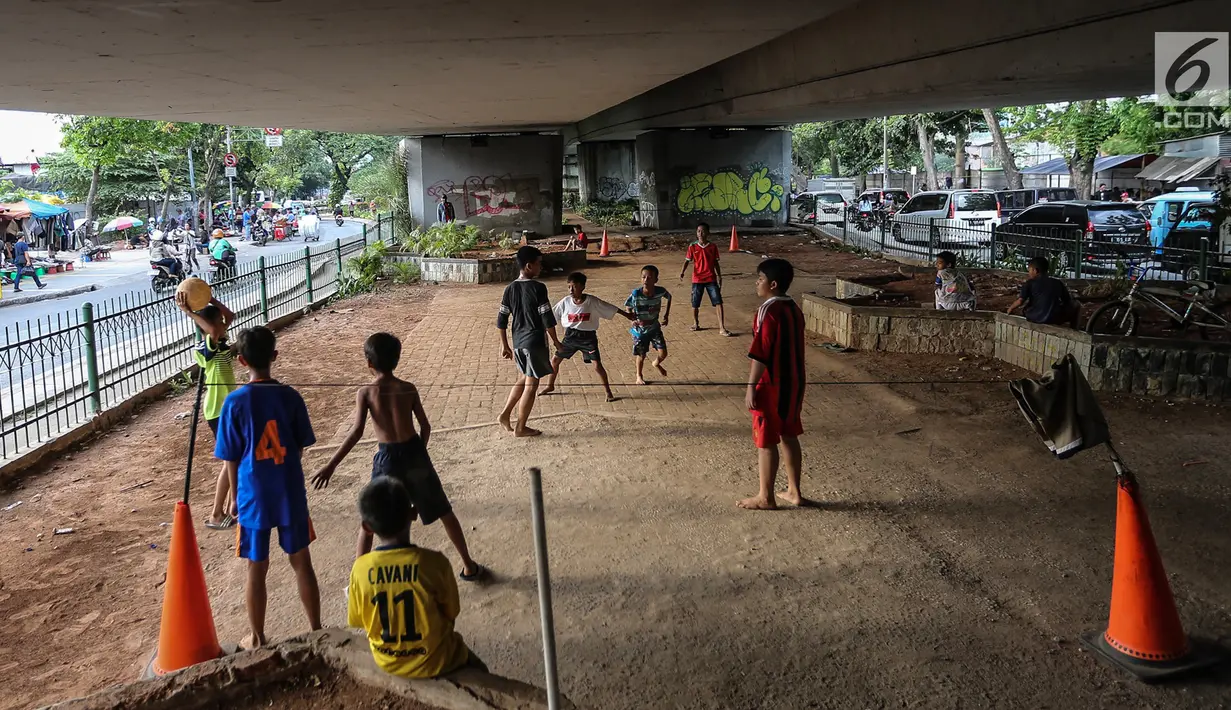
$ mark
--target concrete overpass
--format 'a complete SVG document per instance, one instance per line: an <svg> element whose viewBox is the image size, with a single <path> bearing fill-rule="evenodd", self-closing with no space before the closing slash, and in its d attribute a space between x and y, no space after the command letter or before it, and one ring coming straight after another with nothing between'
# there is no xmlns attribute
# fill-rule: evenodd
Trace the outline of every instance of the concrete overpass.
<svg viewBox="0 0 1231 710"><path fill-rule="evenodd" d="M430 202L441 194L466 201L460 213L499 226L559 224L559 172L517 179L528 150L552 164L562 141L641 141L582 148L582 182L596 189L598 177L623 178L625 197L640 197L666 227L715 214L750 223L779 220L786 210L773 187L789 184L789 143L783 135L765 131L653 133L656 129L779 126L790 122L1153 92L1153 32L1231 29L1231 3L1226 0L1119 0L1113 3L947 0L913 4L896 0L821 0L786 5L717 0L701 4L624 0L618 3L539 2L515 4L478 0L429 3L392 0L56 0L14 0L6 5L6 78L0 108L411 135L545 131L564 137L517 144L513 137L431 139L411 152L419 173L417 213L430 218ZM605 164L629 164L635 172L612 174ZM507 185L487 180L509 174Z"/></svg>

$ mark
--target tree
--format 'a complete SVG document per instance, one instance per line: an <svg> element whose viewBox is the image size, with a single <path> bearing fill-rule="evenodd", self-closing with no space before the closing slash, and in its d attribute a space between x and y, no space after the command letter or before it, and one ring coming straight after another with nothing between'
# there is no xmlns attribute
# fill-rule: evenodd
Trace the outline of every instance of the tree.
<svg viewBox="0 0 1231 710"><path fill-rule="evenodd" d="M1022 176L1017 166L1015 158L1005 138L1000 122L999 116L996 108L983 108L982 113L993 140L994 152L1004 172L1009 189L1021 189L1023 185Z"/></svg>
<svg viewBox="0 0 1231 710"><path fill-rule="evenodd" d="M331 179L330 202L335 205L341 203L348 189L351 176L367 160L380 157L392 152L396 144L396 139L382 136L313 131L312 136L320 150L329 161L331 169Z"/></svg>
<svg viewBox="0 0 1231 710"><path fill-rule="evenodd" d="M792 127L792 150L793 162L809 176L823 172L836 176L841 175L836 143L836 122L831 122L797 124Z"/></svg>
<svg viewBox="0 0 1231 710"><path fill-rule="evenodd" d="M91 181L86 197L86 220L93 220L101 176L103 168L115 166L121 162L130 159L157 140L155 123L136 119L82 116L67 117L62 127L62 145L79 165L91 170Z"/></svg>
<svg viewBox="0 0 1231 710"><path fill-rule="evenodd" d="M1115 155L1159 152L1163 141L1189 137L1208 133L1213 130L1205 119L1187 128L1175 113L1170 113L1167 107L1159 106L1152 97L1127 97L1111 103L1111 110L1118 121L1117 131L1102 144L1104 154ZM1226 117L1231 107L1202 107L1201 114Z"/></svg>
<svg viewBox="0 0 1231 710"><path fill-rule="evenodd" d="M915 127L922 161L924 166L925 176L925 184L931 186L934 190L938 185L938 179L935 162L935 149L936 127L931 114L917 114L911 117L912 123Z"/></svg>
<svg viewBox="0 0 1231 710"><path fill-rule="evenodd" d="M1095 159L1103 142L1117 132L1120 122L1106 100L1086 100L1061 104L1023 107L1014 111L1018 130L1024 138L1048 142L1063 151L1070 173L1070 183L1080 199L1088 199L1091 195Z"/></svg>

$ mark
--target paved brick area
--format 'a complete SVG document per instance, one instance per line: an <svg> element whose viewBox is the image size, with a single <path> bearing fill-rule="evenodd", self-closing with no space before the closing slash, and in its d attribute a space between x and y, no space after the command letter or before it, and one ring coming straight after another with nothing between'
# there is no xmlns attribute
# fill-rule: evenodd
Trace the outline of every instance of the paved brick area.
<svg viewBox="0 0 1231 710"><path fill-rule="evenodd" d="M645 418L747 423L742 383L746 382L752 318L759 303L753 285L758 257L742 253L722 255L728 274L724 286L727 325L738 337L725 338L718 332L715 310L703 299L701 321L704 331L691 332L690 279L676 280L683 256L674 252L650 252L640 260L628 255L588 270L587 292L621 306L640 278L640 267L653 262L666 278L661 283L673 296L670 324L664 330L668 342L667 377L663 377L647 362L645 370L650 386L636 386L628 322L620 317L604 322L598 331L602 356L618 401L609 404L592 367L583 363L579 355L563 364L558 386L561 393L537 399L534 417L575 411L633 415ZM504 284L442 289L433 301L431 313L403 336L406 373L423 391L425 407L437 427L453 427L493 423L517 374L513 362L500 359L499 335L494 323ZM553 303L567 294L566 274L551 274L545 280ZM814 289L817 279L801 274L792 292ZM816 408L806 402L805 417ZM731 386L715 386L711 383L739 383ZM551 425L545 422L541 427L550 434Z"/></svg>

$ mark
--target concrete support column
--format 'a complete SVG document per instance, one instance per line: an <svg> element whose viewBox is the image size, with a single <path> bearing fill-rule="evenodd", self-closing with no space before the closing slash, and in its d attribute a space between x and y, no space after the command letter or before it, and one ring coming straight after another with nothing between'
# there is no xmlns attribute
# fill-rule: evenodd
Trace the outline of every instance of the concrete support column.
<svg viewBox="0 0 1231 710"><path fill-rule="evenodd" d="M405 140L410 210L416 223L429 225L437 221L438 198L442 196L452 204L457 222L476 225L482 229L515 234L527 229L546 236L561 232L562 175L564 146L562 135L535 135L426 137Z"/></svg>
<svg viewBox="0 0 1231 710"><path fill-rule="evenodd" d="M635 140L607 141L585 142L578 144L579 197L582 202L596 201L617 202L637 198L639 194L637 181Z"/></svg>
<svg viewBox="0 0 1231 710"><path fill-rule="evenodd" d="M751 130L698 129L652 131L637 136L636 145L640 215L643 226L665 229L690 228L703 221L715 226L781 227L786 224L789 212L789 189L791 170L791 133L784 130Z"/></svg>

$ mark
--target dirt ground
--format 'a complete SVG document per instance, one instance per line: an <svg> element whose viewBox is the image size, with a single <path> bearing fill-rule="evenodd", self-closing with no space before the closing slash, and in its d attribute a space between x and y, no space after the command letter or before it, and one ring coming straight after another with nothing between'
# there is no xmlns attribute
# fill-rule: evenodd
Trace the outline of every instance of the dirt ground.
<svg viewBox="0 0 1231 710"><path fill-rule="evenodd" d="M330 673L300 678L277 685L258 685L259 690L237 703L233 701L222 702L217 705L217 710L255 710L269 708L299 710L440 710L411 699L406 698L357 682L348 675Z"/></svg>
<svg viewBox="0 0 1231 710"><path fill-rule="evenodd" d="M436 428L429 447L476 557L495 573L488 585L463 585L459 631L494 672L540 685L543 677L526 467L543 468L562 690L583 708L1091 707L1096 708L1214 708L1231 706L1231 668L1161 688L1142 685L1097 662L1078 646L1077 634L1107 625L1116 498L1112 470L1099 451L1056 462L1025 424L1003 382L1020 372L990 360L829 352L810 344L804 421L805 493L821 502L814 508L755 514L734 508L736 498L754 493L756 457L743 404L756 260L774 243L758 236L749 254L723 254L728 324L742 335L719 338L710 306L702 307L703 332L688 332L687 286L674 280L683 253L664 249L591 261L589 292L621 303L647 260L659 265L676 300L668 330L670 375L642 388L634 387L626 328L604 323L599 340L620 402L605 404L592 371L575 359L563 367L561 394L539 399L541 439L512 439L492 424L512 378L512 366L499 360L494 318L501 285L407 288L344 302L283 330L276 377L301 385L320 445L304 457L310 473L345 435L354 388L317 386L363 382L361 342L373 330L390 330L406 343L400 374L417 382ZM24 500L0 519L0 707L30 707L136 677L156 641L171 510L182 486L188 394L152 404L129 423L0 495L0 508ZM1120 451L1138 474L1186 629L1201 638L1231 643L1231 538L1228 408L1104 396L1104 406ZM319 539L313 546L326 626L344 624L345 588L354 543L356 494L369 477L371 446L361 445L341 466L329 489L308 495ZM197 529L219 635L232 642L244 636L243 564L234 558L232 533ZM276 639L306 630L288 565L276 558L271 568L268 633ZM793 292L825 291L854 255L782 243L782 254L802 265ZM192 491L195 518L203 518L218 466L200 447ZM456 558L439 526L413 528L415 540ZM942 381L947 384L841 384L904 379ZM553 300L566 291L560 276L546 280Z"/></svg>

